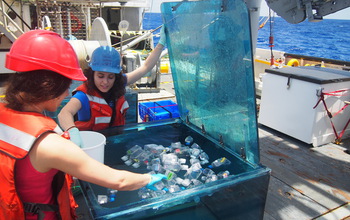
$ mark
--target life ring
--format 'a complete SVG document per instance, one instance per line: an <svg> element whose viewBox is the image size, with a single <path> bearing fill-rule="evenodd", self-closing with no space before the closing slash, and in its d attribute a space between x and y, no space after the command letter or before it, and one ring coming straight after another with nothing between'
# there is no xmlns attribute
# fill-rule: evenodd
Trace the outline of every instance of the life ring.
<svg viewBox="0 0 350 220"><path fill-rule="evenodd" d="M79 18L78 19L75 15L71 14L71 21L75 21L76 22L76 26L72 25L71 28L73 32L75 32L81 29L82 25L82 23Z"/></svg>
<svg viewBox="0 0 350 220"><path fill-rule="evenodd" d="M299 61L296 59L290 59L292 60L288 61L287 66L291 66L298 67L299 65Z"/></svg>
<svg viewBox="0 0 350 220"><path fill-rule="evenodd" d="M82 28L82 23L79 18L74 15L71 12L70 16L71 20L71 28L72 32L76 32ZM63 15L65 16L62 16L62 19L64 23L64 27L67 28L68 25L67 16Z"/></svg>

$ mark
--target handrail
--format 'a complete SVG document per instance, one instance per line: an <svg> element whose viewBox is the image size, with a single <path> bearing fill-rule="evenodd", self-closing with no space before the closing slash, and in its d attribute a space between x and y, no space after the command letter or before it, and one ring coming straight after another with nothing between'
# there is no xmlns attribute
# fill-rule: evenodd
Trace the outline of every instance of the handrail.
<svg viewBox="0 0 350 220"><path fill-rule="evenodd" d="M24 32L18 25L15 21L12 20L6 12L5 13L3 7L0 7L0 10L7 19L16 27L19 32L21 32L22 35ZM7 26L7 22L5 21L4 20L5 24L4 24L6 28ZM11 32L13 31L11 30L10 30Z"/></svg>
<svg viewBox="0 0 350 220"><path fill-rule="evenodd" d="M16 11L12 9L12 8L6 1L2 0L2 2L4 2L11 11L15 13L15 14L23 23L28 29L32 29L31 28L22 18ZM1 11L4 13L5 13L3 10Z"/></svg>

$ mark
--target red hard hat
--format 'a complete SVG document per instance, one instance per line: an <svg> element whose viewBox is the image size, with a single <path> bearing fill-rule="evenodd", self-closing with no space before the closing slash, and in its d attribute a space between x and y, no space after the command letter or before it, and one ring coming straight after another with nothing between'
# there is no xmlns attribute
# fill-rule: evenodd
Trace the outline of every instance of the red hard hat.
<svg viewBox="0 0 350 220"><path fill-rule="evenodd" d="M86 79L80 67L76 53L70 44L58 34L54 32L46 30L33 30L25 33L18 38L13 44L9 53L6 54L6 62L5 67L13 71L22 72L45 69L53 71L73 80L85 81Z"/></svg>

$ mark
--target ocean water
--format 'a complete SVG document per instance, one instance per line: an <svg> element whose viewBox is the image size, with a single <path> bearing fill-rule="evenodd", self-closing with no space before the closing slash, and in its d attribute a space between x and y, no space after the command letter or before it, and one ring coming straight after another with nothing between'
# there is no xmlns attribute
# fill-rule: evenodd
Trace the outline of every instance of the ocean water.
<svg viewBox="0 0 350 220"><path fill-rule="evenodd" d="M274 50L283 51L288 53L311 56L346 61L350 61L350 20L341 20L325 19L319 22L308 22L307 20L298 24L291 24L285 21L283 18L275 17L271 26L269 21L263 28L258 31L257 46L258 48L269 49L269 37L271 32L274 39ZM146 13L143 20L143 29L154 29L163 24L162 21L161 13ZM154 43L156 44L159 39L155 36Z"/></svg>
<svg viewBox="0 0 350 220"><path fill-rule="evenodd" d="M313 22L305 21L298 24L290 24L280 17L276 17L271 25L272 29L272 34L274 37L274 49L287 52L288 53L318 57L346 61L350 61L350 20L343 20L325 19L319 22ZM270 24L269 22L258 32L257 47L269 49Z"/></svg>

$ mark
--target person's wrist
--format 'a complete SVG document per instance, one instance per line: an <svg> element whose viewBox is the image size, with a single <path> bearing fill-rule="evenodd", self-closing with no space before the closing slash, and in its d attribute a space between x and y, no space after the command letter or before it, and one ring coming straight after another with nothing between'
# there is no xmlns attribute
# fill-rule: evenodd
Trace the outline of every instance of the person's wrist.
<svg viewBox="0 0 350 220"><path fill-rule="evenodd" d="M144 174L147 175L149 179L147 183L148 184L150 184L152 180L152 175L150 174Z"/></svg>
<svg viewBox="0 0 350 220"><path fill-rule="evenodd" d="M75 126L76 125L72 126L66 129L66 131L68 131L74 128L78 128Z"/></svg>
<svg viewBox="0 0 350 220"><path fill-rule="evenodd" d="M163 44L159 42L156 46L156 48L163 49L164 47L164 45Z"/></svg>

